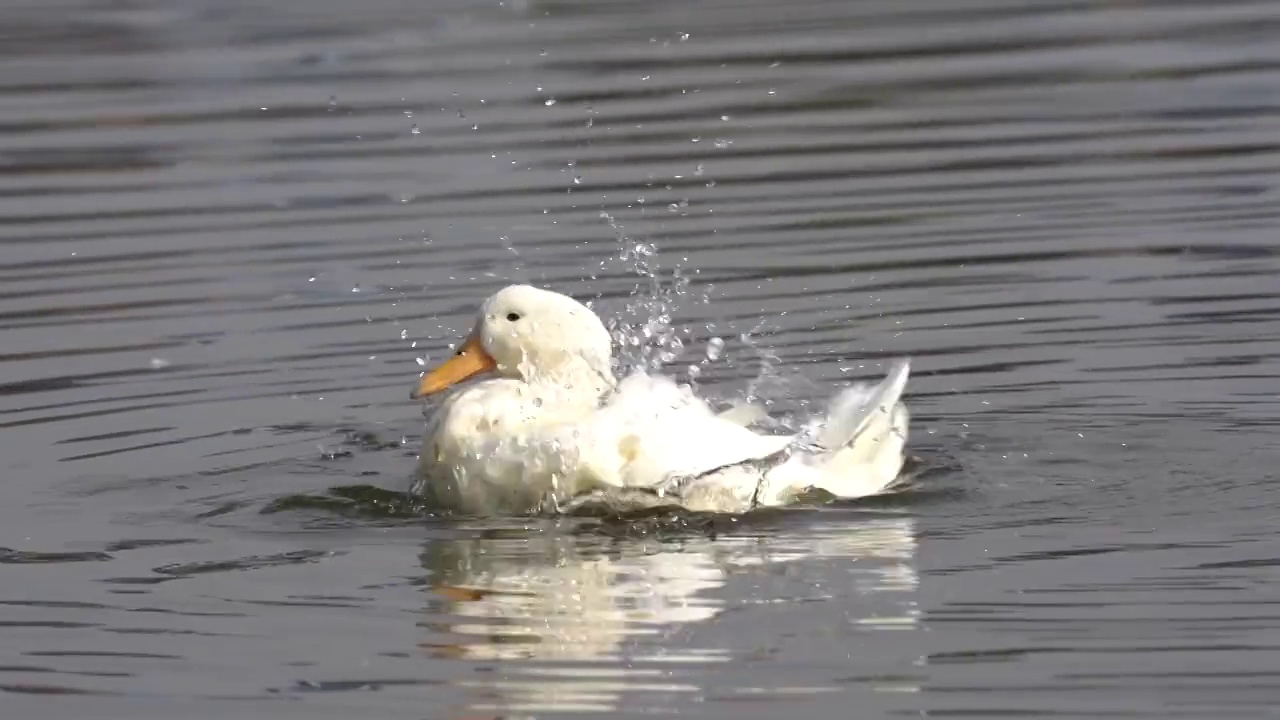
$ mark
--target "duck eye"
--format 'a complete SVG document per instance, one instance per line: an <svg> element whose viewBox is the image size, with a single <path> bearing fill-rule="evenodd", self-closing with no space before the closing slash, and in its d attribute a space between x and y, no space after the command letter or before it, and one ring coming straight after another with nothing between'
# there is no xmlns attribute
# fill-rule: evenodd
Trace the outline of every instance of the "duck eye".
<svg viewBox="0 0 1280 720"><path fill-rule="evenodd" d="M511 322L515 322L521 319L521 314L513 312L507 314L506 319Z"/></svg>

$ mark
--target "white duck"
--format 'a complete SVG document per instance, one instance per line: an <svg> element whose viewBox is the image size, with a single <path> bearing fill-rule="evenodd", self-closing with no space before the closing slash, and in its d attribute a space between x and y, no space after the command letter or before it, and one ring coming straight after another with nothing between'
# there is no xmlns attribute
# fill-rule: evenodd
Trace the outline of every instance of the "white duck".
<svg viewBox="0 0 1280 720"><path fill-rule="evenodd" d="M612 338L592 309L562 294L517 284L500 291L485 301L474 329L454 356L423 376L412 397L433 396L477 375L489 378L450 393L430 417L420 457L416 490L440 509L471 515L520 514L564 508L593 499L607 499L611 504L678 505L693 511L743 512L759 506L783 505L815 487L843 499L876 494L892 484L901 469L909 414L899 400L909 375L906 361L898 362L878 386L848 388L834 397L825 420L796 435L762 435L746 427L765 414L757 408L740 408L717 415L708 404L666 377L635 374L618 383L612 373Z"/></svg>

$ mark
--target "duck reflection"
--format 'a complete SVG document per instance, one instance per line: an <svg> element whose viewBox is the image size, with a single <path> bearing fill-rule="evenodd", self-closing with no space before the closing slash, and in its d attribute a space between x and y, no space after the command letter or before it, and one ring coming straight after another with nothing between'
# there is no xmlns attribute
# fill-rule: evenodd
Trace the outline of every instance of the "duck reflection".
<svg viewBox="0 0 1280 720"><path fill-rule="evenodd" d="M850 519L846 516L841 525L811 526L782 535L699 537L660 541L649 538L613 538L565 529L479 531L475 537L432 541L423 552L423 564L430 573L432 638L422 643L433 655L481 664L475 679L460 683L476 690L472 711L497 712L579 711L602 712L616 708L624 691L697 692L701 689L673 669L681 663L714 663L730 660L728 649L688 647L697 623L712 619L728 607L785 601L785 597L724 598L715 593L732 575L758 572L770 565L840 557L856 561L852 591L860 595L879 592L892 601L859 603L868 616L852 618L857 623L909 627L916 622L914 594L918 580L913 564L915 545L912 519L898 515ZM669 641L676 632L684 634L679 643Z"/></svg>

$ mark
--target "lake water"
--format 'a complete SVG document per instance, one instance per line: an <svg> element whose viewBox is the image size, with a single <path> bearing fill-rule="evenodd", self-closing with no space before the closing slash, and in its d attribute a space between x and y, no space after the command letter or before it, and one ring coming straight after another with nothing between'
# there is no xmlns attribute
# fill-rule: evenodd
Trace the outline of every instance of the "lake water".
<svg viewBox="0 0 1280 720"><path fill-rule="evenodd" d="M1275 3L967 0L744 2L474 0L269 3L258 0L22 0L0 9L0 635L0 710L5 718L487 718L675 715L720 718L1210 718L1274 716L1280 704L1280 544L1275 531L1280 405L1280 6ZM421 407L406 398L419 373L468 328L474 303L509 280L550 285L640 321L672 307L685 352L669 366L720 399L758 393L782 415L800 413L845 379L875 379L885 358L912 356L914 485L888 498L741 518L443 521L404 501L422 427ZM706 360L711 337L725 339L724 358Z"/></svg>

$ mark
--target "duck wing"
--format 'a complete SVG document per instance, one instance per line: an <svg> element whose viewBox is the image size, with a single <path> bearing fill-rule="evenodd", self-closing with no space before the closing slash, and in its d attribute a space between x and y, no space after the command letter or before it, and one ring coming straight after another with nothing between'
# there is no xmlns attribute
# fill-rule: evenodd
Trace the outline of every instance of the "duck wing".
<svg viewBox="0 0 1280 720"><path fill-rule="evenodd" d="M680 478L697 477L725 467L765 459L784 451L792 441L792 436L761 435L746 428L739 417L719 417L706 402L696 397L689 388L678 386L670 378L637 374L623 381L616 392L591 419L595 434L608 437L618 460L621 486L658 490Z"/></svg>

